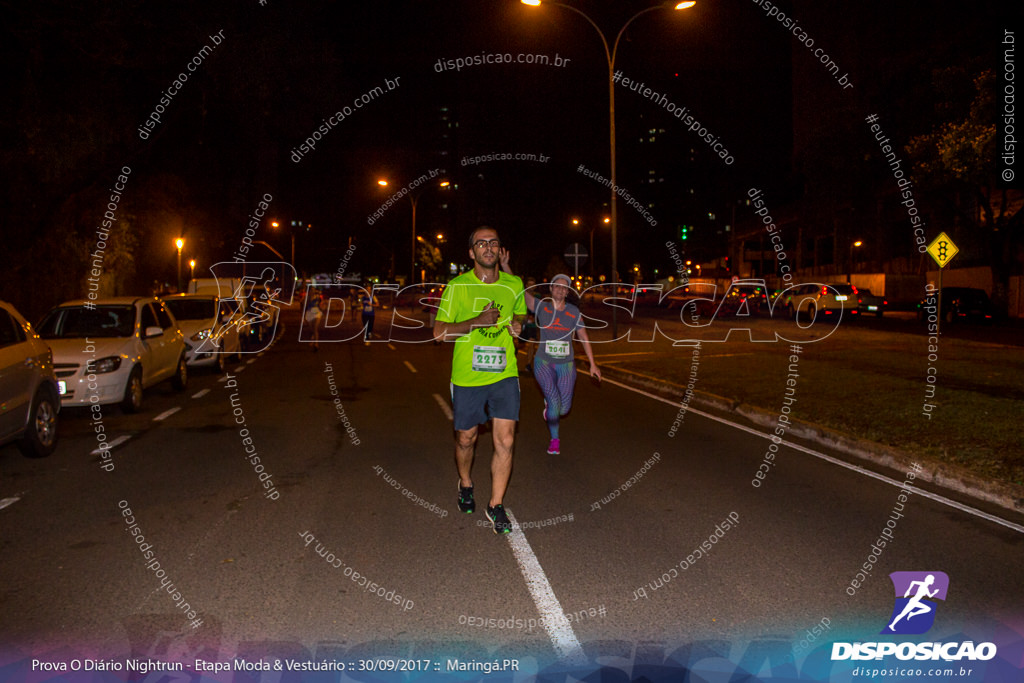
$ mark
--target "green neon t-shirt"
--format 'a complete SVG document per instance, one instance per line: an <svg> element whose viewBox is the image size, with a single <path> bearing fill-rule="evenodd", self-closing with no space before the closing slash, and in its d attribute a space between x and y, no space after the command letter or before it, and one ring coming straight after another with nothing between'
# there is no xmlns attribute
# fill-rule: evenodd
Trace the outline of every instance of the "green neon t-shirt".
<svg viewBox="0 0 1024 683"><path fill-rule="evenodd" d="M459 386L485 386L509 377L519 377L513 336L507 328L515 315L525 315L527 311L524 297L522 279L500 271L497 282L485 283L479 280L474 271L469 271L454 278L444 289L436 319L442 322L457 323L474 318L493 301L500 313L497 323L491 327L475 328L455 341L451 378L452 383Z"/></svg>

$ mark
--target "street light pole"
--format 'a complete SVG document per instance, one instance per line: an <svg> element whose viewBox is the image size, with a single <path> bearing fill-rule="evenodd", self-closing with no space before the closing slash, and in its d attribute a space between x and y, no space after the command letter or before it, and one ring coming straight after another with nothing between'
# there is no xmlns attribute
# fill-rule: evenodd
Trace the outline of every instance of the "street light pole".
<svg viewBox="0 0 1024 683"><path fill-rule="evenodd" d="M852 272L854 269L854 248L862 246L862 241L858 240L851 243L850 248L849 271L847 282L847 284L852 284Z"/></svg>
<svg viewBox="0 0 1024 683"><path fill-rule="evenodd" d="M412 227L411 250L411 260L410 279L409 284L415 284L415 266L416 244L416 213L418 198L418 196L409 195L412 207Z"/></svg>
<svg viewBox="0 0 1024 683"><path fill-rule="evenodd" d="M408 197L412 206L411 223L411 244L410 267L410 279L408 284L414 284L416 279L415 267L416 249L416 222L417 204L421 194L409 194ZM450 182L442 179L436 186L445 190L450 187ZM387 179L382 178L377 181L378 186L387 187L389 183ZM395 256L392 253L392 262Z"/></svg>
<svg viewBox="0 0 1024 683"><path fill-rule="evenodd" d="M667 9L671 3L665 3L644 9L632 16L620 29L611 48L601 28L587 15L579 9L560 2L546 2L549 4L565 8L583 17L597 32L604 48L608 67L609 109L610 172L611 178L611 265L613 282L618 283L617 258L617 226L618 222L617 201L616 130L615 121L615 89L614 66L619 42L627 27L637 18L649 12L661 9ZM617 338L617 324L616 307L612 306L612 339ZM693 6L696 2L679 2L674 9L686 9ZM542 4L542 0L520 0L524 4L535 6Z"/></svg>

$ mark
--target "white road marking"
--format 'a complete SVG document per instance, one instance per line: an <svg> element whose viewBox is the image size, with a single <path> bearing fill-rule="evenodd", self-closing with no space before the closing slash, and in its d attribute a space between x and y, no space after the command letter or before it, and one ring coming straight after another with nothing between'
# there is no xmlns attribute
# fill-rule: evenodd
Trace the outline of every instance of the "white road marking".
<svg viewBox="0 0 1024 683"><path fill-rule="evenodd" d="M217 381L221 383L225 382L227 378L226 379L226 375L222 375Z"/></svg>
<svg viewBox="0 0 1024 683"><path fill-rule="evenodd" d="M169 417L180 410L182 408L178 406L167 410L157 416L153 418L153 421L162 421Z"/></svg>
<svg viewBox="0 0 1024 683"><path fill-rule="evenodd" d="M240 373L244 371L248 366L247 365L238 366L235 370L236 373Z"/></svg>
<svg viewBox="0 0 1024 683"><path fill-rule="evenodd" d="M587 660L583 652L582 646L574 632L542 568L525 536L512 513L506 510L514 530L506 535L537 608L543 619L543 623L555 649L561 659L573 664L586 664Z"/></svg>
<svg viewBox="0 0 1024 683"><path fill-rule="evenodd" d="M0 509L5 508L20 500L20 496L16 497L11 497L0 499Z"/></svg>
<svg viewBox="0 0 1024 683"><path fill-rule="evenodd" d="M1024 534L1024 526L1016 524L937 494L915 487L914 494L1019 532ZM781 443L793 449L842 467L898 488L903 488L905 482L896 480L792 442L782 440ZM770 441L773 436L714 415L688 405L687 411ZM678 408L680 403L656 395L603 377L602 383L609 383ZM585 370L579 369L582 374L589 374Z"/></svg>
<svg viewBox="0 0 1024 683"><path fill-rule="evenodd" d="M453 420L453 413L451 408L448 403L440 394L434 393L433 396L436 401L447 418L451 421Z"/></svg>
<svg viewBox="0 0 1024 683"><path fill-rule="evenodd" d="M393 344L389 343L388 344L388 348L393 351L397 350L397 349Z"/></svg>
<svg viewBox="0 0 1024 683"><path fill-rule="evenodd" d="M417 371L413 365L408 361L407 360L402 362L404 362L404 363L409 369L412 373L417 373Z"/></svg>
<svg viewBox="0 0 1024 683"><path fill-rule="evenodd" d="M617 353L599 354L595 354L594 358L607 358L621 356L651 355L659 352L651 351L646 351L644 352L629 352Z"/></svg>
<svg viewBox="0 0 1024 683"><path fill-rule="evenodd" d="M117 446L129 440L132 437L128 435L123 435L114 439L107 444L105 449L97 448L93 450L90 454L95 455L100 454L104 450L111 450Z"/></svg>
<svg viewBox="0 0 1024 683"><path fill-rule="evenodd" d="M246 365L254 363L257 359L256 358L252 358L246 361Z"/></svg>
<svg viewBox="0 0 1024 683"><path fill-rule="evenodd" d="M195 394L193 394L191 398L196 399L200 398L204 396L210 392L210 388L205 388Z"/></svg>

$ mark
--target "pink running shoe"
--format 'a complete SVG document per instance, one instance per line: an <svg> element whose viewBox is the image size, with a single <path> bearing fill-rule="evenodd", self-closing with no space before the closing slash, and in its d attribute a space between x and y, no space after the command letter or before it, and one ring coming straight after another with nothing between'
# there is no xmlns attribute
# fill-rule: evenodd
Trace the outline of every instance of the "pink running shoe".
<svg viewBox="0 0 1024 683"><path fill-rule="evenodd" d="M550 440L550 442L547 451L548 454L560 454L560 441L557 437Z"/></svg>

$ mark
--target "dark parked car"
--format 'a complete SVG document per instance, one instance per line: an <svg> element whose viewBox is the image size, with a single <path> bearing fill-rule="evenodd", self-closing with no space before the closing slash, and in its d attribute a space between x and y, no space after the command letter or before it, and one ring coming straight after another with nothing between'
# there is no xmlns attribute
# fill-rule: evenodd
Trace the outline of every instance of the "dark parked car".
<svg viewBox="0 0 1024 683"><path fill-rule="evenodd" d="M884 298L874 295L869 289L853 287L857 303L857 310L862 314L867 314L872 313L878 317L882 317L888 302Z"/></svg>
<svg viewBox="0 0 1024 683"><path fill-rule="evenodd" d="M941 317L943 322L951 323L958 321L970 320L982 322L992 322L994 312L990 299L984 290L975 288L953 287L944 287L941 291ZM929 306L926 299L922 299L918 304L917 314L919 320L925 320L930 312L925 309Z"/></svg>
<svg viewBox="0 0 1024 683"><path fill-rule="evenodd" d="M35 332L31 325L8 303L0 301L0 445L15 441L22 453L30 457L42 457L51 454L56 447L58 415L61 405L53 363L51 349Z"/></svg>

